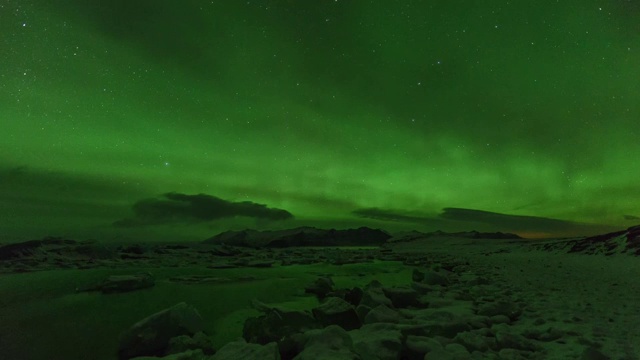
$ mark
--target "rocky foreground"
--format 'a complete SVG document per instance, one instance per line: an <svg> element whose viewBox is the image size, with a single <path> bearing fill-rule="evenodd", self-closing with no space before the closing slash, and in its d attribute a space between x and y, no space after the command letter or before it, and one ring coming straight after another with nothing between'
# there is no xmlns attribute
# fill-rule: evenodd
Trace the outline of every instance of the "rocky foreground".
<svg viewBox="0 0 640 360"><path fill-rule="evenodd" d="M302 310L253 300L250 305L262 314L244 320L242 338L216 347L205 329L207 321L195 307L183 302L154 314L145 314L120 336L120 346L112 352L119 359L165 359L169 360L216 359L373 359L574 359L589 360L612 359L637 360L640 335L636 329L640 314L635 301L640 294L636 281L640 271L633 258L640 229L635 227L622 232L584 239L569 239L528 243L509 238L491 243L479 242L469 235L458 242L416 238L409 233L399 241L368 249L254 248L204 244L180 245L174 244L105 246L98 243L52 238L0 247L1 270L6 273L40 271L64 268L88 269L99 268L164 268L200 265L213 269L245 268L248 274L242 278L202 275L175 275L165 280L186 285L215 284L252 280L250 269L323 264L334 266L368 263L400 262L413 271L405 286L389 286L376 280L349 288L337 288L330 273L318 277L303 289L306 296L318 297L318 305ZM149 272L110 276L75 291L108 294L141 291L156 286L156 278Z"/></svg>
<svg viewBox="0 0 640 360"><path fill-rule="evenodd" d="M254 301L252 306L264 314L245 320L243 338L215 349L202 329L204 321L195 308L183 303L150 316L135 324L123 335L118 353L120 359L229 359L294 359L299 360L314 359L426 359L610 359L599 350L599 344L581 333L550 326L543 312L531 309L515 288L488 277L471 272L471 265L449 258L434 262L432 258L425 257L414 268L410 287L388 287L375 280L361 288L336 289L330 277L320 277L305 288L305 292L321 299L320 306L306 310L295 310ZM525 331L521 324L527 324Z"/></svg>

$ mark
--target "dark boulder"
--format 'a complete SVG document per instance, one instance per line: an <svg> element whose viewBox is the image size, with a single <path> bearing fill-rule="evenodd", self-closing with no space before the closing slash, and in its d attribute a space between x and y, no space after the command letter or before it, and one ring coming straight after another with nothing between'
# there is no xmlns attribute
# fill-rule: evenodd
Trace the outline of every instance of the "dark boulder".
<svg viewBox="0 0 640 360"><path fill-rule="evenodd" d="M139 356L161 356L166 354L171 339L183 335L192 336L203 330L203 320L197 310L193 307L183 302L156 313L138 322L122 334L118 352L118 359L125 360Z"/></svg>

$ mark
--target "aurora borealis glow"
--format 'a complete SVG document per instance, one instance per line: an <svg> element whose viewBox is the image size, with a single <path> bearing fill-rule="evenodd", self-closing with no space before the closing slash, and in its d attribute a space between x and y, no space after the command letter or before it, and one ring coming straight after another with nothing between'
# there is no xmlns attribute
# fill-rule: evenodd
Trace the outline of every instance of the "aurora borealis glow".
<svg viewBox="0 0 640 360"><path fill-rule="evenodd" d="M522 3L509 1L291 1L9 0L0 5L0 211L2 234L7 240L50 235L126 238L135 236L201 238L229 228L279 228L309 225L326 227L371 226L394 230L504 230L530 234L591 233L640 223L640 5L630 0L577 0ZM168 216L166 225L119 227L113 223L132 216L132 205L168 194L207 194L246 212L196 221ZM442 211L448 208L471 209L532 218L524 229L508 223L508 215L493 223L474 218L473 211ZM292 214L294 218L276 219L250 216L257 203ZM546 224L558 220L567 221L567 231ZM574 222L605 225L583 226Z"/></svg>

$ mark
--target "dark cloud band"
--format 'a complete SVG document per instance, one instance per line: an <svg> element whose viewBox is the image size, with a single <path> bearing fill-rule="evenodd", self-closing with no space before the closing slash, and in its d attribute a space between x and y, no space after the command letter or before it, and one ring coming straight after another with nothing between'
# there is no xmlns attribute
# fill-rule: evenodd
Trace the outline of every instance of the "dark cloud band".
<svg viewBox="0 0 640 360"><path fill-rule="evenodd" d="M177 223L195 223L212 221L225 218L240 217L247 217L268 220L284 220L294 218L291 213L282 209L270 208L265 205L248 201L238 202L229 201L213 196L204 194L190 195L171 192L164 194L162 198L143 199L135 203L132 207L135 217L116 221L114 226L125 227Z"/></svg>

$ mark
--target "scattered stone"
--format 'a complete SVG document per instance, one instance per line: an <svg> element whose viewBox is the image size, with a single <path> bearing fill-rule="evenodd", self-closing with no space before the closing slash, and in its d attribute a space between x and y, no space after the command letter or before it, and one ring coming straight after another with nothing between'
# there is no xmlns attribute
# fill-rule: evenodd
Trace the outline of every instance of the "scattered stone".
<svg viewBox="0 0 640 360"><path fill-rule="evenodd" d="M83 289L79 289L79 291L99 291L105 294L128 292L153 287L155 283L154 277L149 272L133 275L112 275L97 285L88 287Z"/></svg>
<svg viewBox="0 0 640 360"><path fill-rule="evenodd" d="M453 355L454 359L458 360L469 359L471 355L469 351L463 346L459 344L455 343L450 343L445 346L445 350L449 353Z"/></svg>
<svg viewBox="0 0 640 360"><path fill-rule="evenodd" d="M400 313L390 308L383 304L381 304L371 310L367 314L364 319L364 324L381 323L399 323L403 318Z"/></svg>
<svg viewBox="0 0 640 360"><path fill-rule="evenodd" d="M396 287L392 288L384 288L383 286L382 290L385 296L391 300L393 306L397 308L402 308L416 306L420 305L418 298L419 294L416 290L409 288Z"/></svg>
<svg viewBox="0 0 640 360"><path fill-rule="evenodd" d="M139 244L136 244L132 245L120 247L119 251L122 253L130 254L134 254L141 255L145 253L145 249L140 245Z"/></svg>
<svg viewBox="0 0 640 360"><path fill-rule="evenodd" d="M607 356L597 349L593 347L589 347L585 349L581 355L580 360L610 360L610 357Z"/></svg>
<svg viewBox="0 0 640 360"><path fill-rule="evenodd" d="M422 360L426 354L432 351L437 350L442 350L443 348L441 344L437 341L432 338L423 336L412 335L408 335L406 338L404 352L404 357L411 360L415 359L418 360Z"/></svg>
<svg viewBox="0 0 640 360"><path fill-rule="evenodd" d="M178 276L170 277L168 280L172 282L175 282L188 285L195 284L218 283L227 283L233 281L229 278L223 277L216 277L205 275L184 275L182 276Z"/></svg>
<svg viewBox="0 0 640 360"><path fill-rule="evenodd" d="M335 324L319 330L311 330L304 333L305 340L304 349L293 360L361 360L360 356L354 352L352 337L343 329Z"/></svg>
<svg viewBox="0 0 640 360"><path fill-rule="evenodd" d="M422 274L422 280L418 281L419 282L429 285L436 285L445 286L449 284L449 280L444 276L439 273L430 270L423 273Z"/></svg>
<svg viewBox="0 0 640 360"><path fill-rule="evenodd" d="M431 351L425 355L424 360L457 360L455 356L452 354L448 352L443 349L436 349L432 351Z"/></svg>
<svg viewBox="0 0 640 360"><path fill-rule="evenodd" d="M189 350L195 350L199 349L206 355L211 355L215 353L215 349L213 346L212 340L203 332L198 332L192 336L184 335L179 336L170 339L166 354L173 354L185 352Z"/></svg>
<svg viewBox="0 0 640 360"><path fill-rule="evenodd" d="M521 335L510 332L509 331L499 330L495 336L497 344L500 349L504 348L508 348L520 350L533 351L537 351L541 349L537 344Z"/></svg>
<svg viewBox="0 0 640 360"><path fill-rule="evenodd" d="M258 310L265 312L265 315L250 318L245 321L243 329L243 338L252 343L266 344L272 342L277 342L282 340L295 334L320 327L320 325L317 321L309 312L272 307L269 307Z"/></svg>
<svg viewBox="0 0 640 360"><path fill-rule="evenodd" d="M372 310L369 306L363 305L358 305L356 308L356 312L361 322L364 322L364 320L369 312Z"/></svg>
<svg viewBox="0 0 640 360"><path fill-rule="evenodd" d="M249 261L246 265L247 267L260 268L271 268L274 263L274 261L259 261L255 260L257 261Z"/></svg>
<svg viewBox="0 0 640 360"><path fill-rule="evenodd" d="M508 324L512 321L511 320L508 316L504 315L495 315L490 317L490 322L493 324Z"/></svg>
<svg viewBox="0 0 640 360"><path fill-rule="evenodd" d="M529 354L529 352L526 352L519 350L508 348L506 349L502 349L498 352L498 356L499 360L526 360L530 358L524 354Z"/></svg>
<svg viewBox="0 0 640 360"><path fill-rule="evenodd" d="M498 301L496 302L490 302L484 303L478 306L476 313L479 315L487 316L491 317L499 315L503 315L508 317L511 321L515 321L519 318L523 311L523 308L518 304L514 302L506 301Z"/></svg>
<svg viewBox="0 0 640 360"><path fill-rule="evenodd" d="M251 343L247 343L244 339L239 339L239 340L228 343L221 348L216 354L211 357L211 360L277 360L281 359L277 343L273 342L263 345Z"/></svg>
<svg viewBox="0 0 640 360"><path fill-rule="evenodd" d="M123 360L138 356L160 356L165 354L171 339L183 335L192 336L203 330L203 320L197 310L191 306L183 302L156 313L134 324L131 328L124 332L121 338L118 353L118 359Z"/></svg>
<svg viewBox="0 0 640 360"><path fill-rule="evenodd" d="M364 325L362 328L349 332L353 341L355 352L359 354L363 359L380 360L396 360L401 352L403 337L401 332L394 325L386 323Z"/></svg>
<svg viewBox="0 0 640 360"><path fill-rule="evenodd" d="M312 312L315 318L324 326L333 325L337 325L347 330L355 329L360 327L361 322L354 308L351 304L340 298L336 297L329 297L319 306L313 309Z"/></svg>
<svg viewBox="0 0 640 360"><path fill-rule="evenodd" d="M321 299L325 297L329 293L333 291L334 284L331 278L327 277L321 277L316 279L313 283L305 287L305 293L310 293L315 295Z"/></svg>
<svg viewBox="0 0 640 360"><path fill-rule="evenodd" d="M491 341L492 339L495 347L495 340L478 334L472 331L466 331L457 334L453 340L455 342L459 344L464 346L469 352L478 351L485 352L491 348Z"/></svg>
<svg viewBox="0 0 640 360"><path fill-rule="evenodd" d="M132 358L131 360L191 360L202 360L209 359L201 349L197 349L195 350L190 350L183 352L172 354L162 357L155 357L145 356Z"/></svg>
<svg viewBox="0 0 640 360"><path fill-rule="evenodd" d="M365 286L360 304L368 306L374 308L380 305L384 305L388 307L393 307L391 300L384 295L382 284L376 280L372 280L369 284Z"/></svg>

